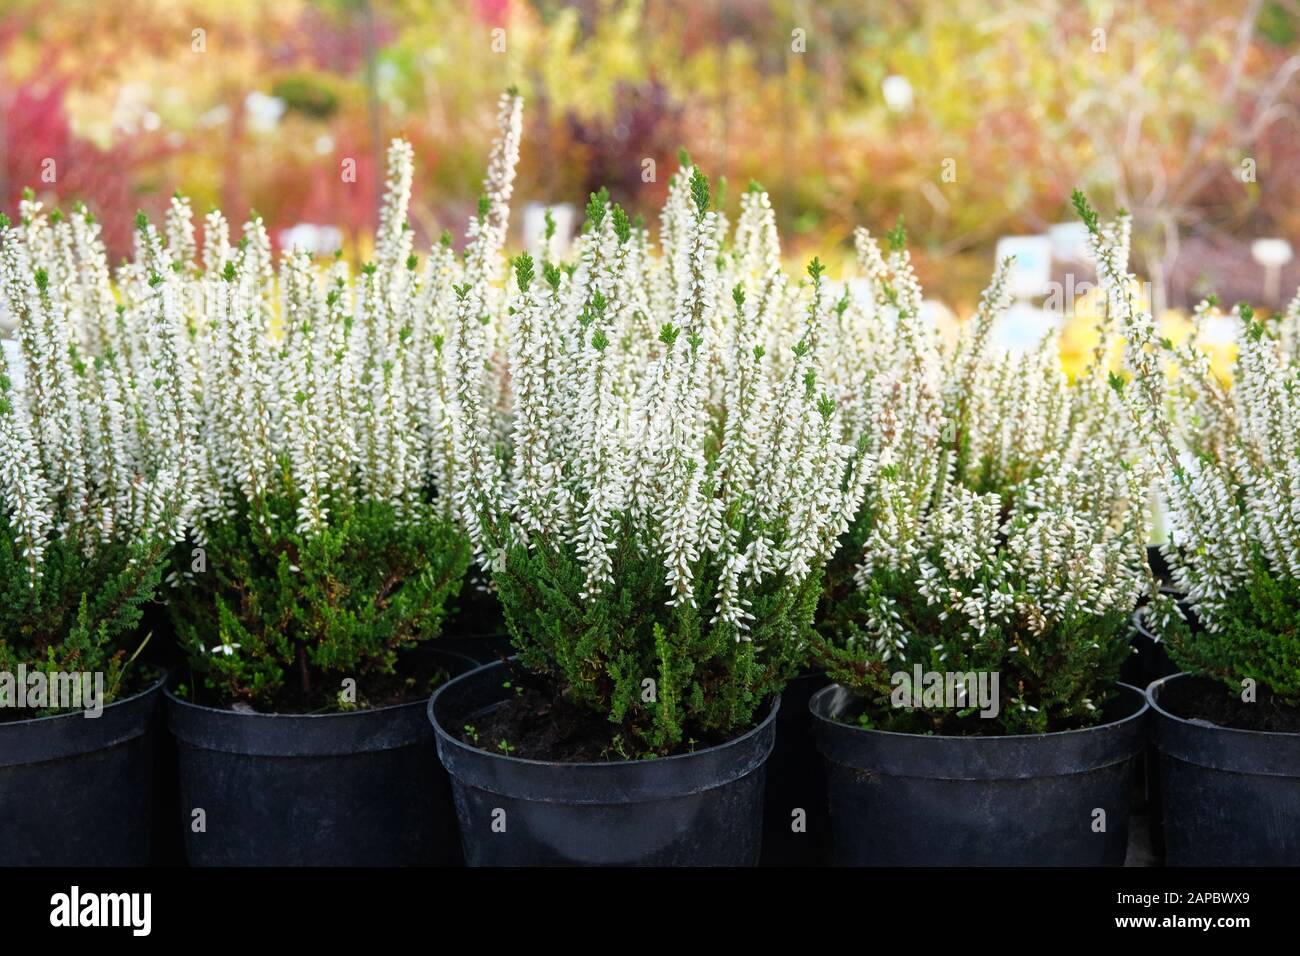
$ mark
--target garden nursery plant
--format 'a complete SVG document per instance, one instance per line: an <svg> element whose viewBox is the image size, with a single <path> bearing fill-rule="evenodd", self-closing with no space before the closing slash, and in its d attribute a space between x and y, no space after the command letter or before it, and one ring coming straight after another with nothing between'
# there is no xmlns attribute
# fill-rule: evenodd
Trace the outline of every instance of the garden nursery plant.
<svg viewBox="0 0 1300 956"><path fill-rule="evenodd" d="M72 863L139 864L149 860L149 801L152 785L152 720L162 676L135 662L149 635L141 631L142 606L155 596L170 549L184 531L192 445L181 429L180 338L152 299L142 302L136 317L150 335L129 340L115 310L99 226L84 208L66 216L28 197L21 204L18 223L0 216L0 296L17 322L18 351L0 360L0 814L6 822L0 864Z"/></svg>
<svg viewBox="0 0 1300 956"><path fill-rule="evenodd" d="M831 571L814 653L835 683L813 697L820 747L828 761L831 816L837 859L857 863L1120 863L1125 853L1131 760L1141 745L1141 694L1115 686L1128 649L1128 618L1149 583L1147 490L1151 473L1141 442L1108 381L1107 360L1114 347L1113 315L1104 315L1090 364L1074 383L1066 380L1053 337L1026 353L1003 352L990 343L991 326L1009 304L1005 261L949 354L920 315L921 291L912 272L900 228L890 234L887 254L862 230L857 243L861 269L870 279L872 305L858 338L864 371L844 382L843 393L864 403L860 436L877 460L876 473ZM1107 228L1123 255L1129 224L1122 218Z"/></svg>
<svg viewBox="0 0 1300 956"><path fill-rule="evenodd" d="M189 207L174 199L163 243L147 223L140 223L140 244L193 341L188 383L193 426L204 439L192 540L179 556L169 603L178 639L190 668L169 694L170 723L181 745L183 805L209 807L207 829L187 831L187 855L192 862L433 862L455 852L442 775L422 707L433 687L470 661L419 648L440 633L446 607L467 576L471 539L460 521L467 482L486 463L459 458L453 413L465 396L469 350L455 336L467 320L485 337L480 317L498 309L498 277L518 145L520 98L503 96L485 197L472 221L463 262L443 239L421 265L406 218L414 165L408 143L393 142L374 258L354 276L341 258L320 268L307 253L292 249L282 258L277 282L265 229L254 215L236 246L219 212L205 218L202 262L196 261ZM475 376L485 408L497 408L496 381Z"/></svg>
<svg viewBox="0 0 1300 956"><path fill-rule="evenodd" d="M513 415L507 462L498 470L479 370L487 367L473 288L457 290L463 304L455 346L466 351L454 422L455 459L471 467L458 499L477 552L492 574L518 656L517 666L496 665L451 682L431 702L441 754L452 776L467 859L473 863L752 863L757 860L763 778L779 691L805 655L825 560L856 509L872 470L863 446L841 441L840 409L823 388L817 341L833 310L828 279L816 259L798 287L781 270L770 202L757 184L747 193L733 242L703 173L683 155L662 214L659 256L650 253L647 230L601 193L592 195L576 254L567 264L517 257L506 334ZM502 813L509 819L506 839L493 834Z"/></svg>
<svg viewBox="0 0 1300 956"><path fill-rule="evenodd" d="M1264 323L1247 304L1235 305L1230 312L1240 332L1230 388L1215 375L1199 342L1200 330L1223 314L1216 300L1207 298L1196 309L1195 335L1178 345L1158 335L1151 317L1133 294L1133 281L1082 195L1075 200L1092 233L1099 274L1123 326L1125 367L1131 379L1121 390L1132 419L1142 425L1154 461L1160 463L1174 528L1164 552L1182 606L1166 593L1155 598L1146 619L1184 673L1155 681L1150 687L1168 859L1173 864L1300 864L1300 645L1295 632L1300 615L1300 530L1297 526L1296 477L1300 470L1300 386L1295 359L1300 323L1300 295L1274 322Z"/></svg>

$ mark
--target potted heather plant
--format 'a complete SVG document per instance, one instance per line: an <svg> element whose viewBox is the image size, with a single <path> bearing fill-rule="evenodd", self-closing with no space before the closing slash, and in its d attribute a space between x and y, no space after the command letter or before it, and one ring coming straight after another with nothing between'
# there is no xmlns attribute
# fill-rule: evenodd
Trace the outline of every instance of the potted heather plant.
<svg viewBox="0 0 1300 956"><path fill-rule="evenodd" d="M459 373L443 355L442 301L461 274L487 291L502 240L519 127L519 97L502 100L503 136L495 147L488 183L494 188L473 221L463 265L442 242L421 271L405 219L413 169L409 145L396 140L389 152L387 189L373 260L355 277L341 260L319 269L305 253L289 252L282 261L276 295L268 240L259 219L248 222L239 246L231 246L220 213L207 217L202 269L184 251L193 244L169 242L165 250L147 223L140 232L147 260L160 259L162 283L192 310L194 400L205 452L201 502L191 545L178 560L171 602L173 623L190 665L167 693L169 725L179 743L187 859L198 864L399 864L450 861L458 856L446 779L437 762L424 706L434 686L474 664L462 656L429 649L466 574L472 552L453 505L463 466L449 457L449 414ZM167 233L189 235L187 208L177 199ZM491 309L491 290L475 306Z"/></svg>
<svg viewBox="0 0 1300 956"><path fill-rule="evenodd" d="M152 332L149 351L129 358L118 350L120 329L111 323L114 300L97 224L82 208L68 219L27 198L16 226L0 214L0 298L17 323L18 350L0 358L0 811L6 835L0 843L0 865L144 865L150 858L155 713L163 675L136 662L148 635L141 630L142 605L153 598L168 554L184 525L190 451L183 434L183 396L177 386L179 335L149 303L140 312Z"/></svg>
<svg viewBox="0 0 1300 956"><path fill-rule="evenodd" d="M1164 552L1182 603L1163 593L1152 601L1148 622L1182 672L1156 680L1149 687L1167 861L1174 865L1300 865L1300 651L1295 633L1300 614L1294 477L1300 469L1300 385L1294 351L1300 319L1300 299L1272 326L1258 320L1247 305L1232 310L1241 330L1231 389L1217 379L1195 337L1177 346L1157 335L1152 317L1139 305L1122 261L1097 228L1096 217L1081 195L1075 198L1082 217L1093 232L1100 273L1124 323L1126 365L1133 379L1124 390L1132 417L1144 426L1173 514L1171 539ZM1198 326L1219 312L1212 299L1197 308ZM1166 378L1166 364L1178 372L1173 388Z"/></svg>
<svg viewBox="0 0 1300 956"><path fill-rule="evenodd" d="M901 227L890 234L887 254L861 229L856 248L870 291L868 347L888 352L858 400L879 411L861 419L877 471L844 545L855 558L851 581L837 580L813 649L834 682L811 699L820 750L826 760L834 859L843 864L926 865L1070 865L1124 862L1133 759L1141 750L1144 701L1138 689L1116 685L1128 649L1127 621L1147 580L1145 463L1103 374L1110 336L1104 333L1090 366L1074 385L1067 381L1051 338L1025 354L1001 352L990 342L992 325L1008 303L1004 261L949 358L920 316L921 291L910 267Z"/></svg>
<svg viewBox="0 0 1300 956"><path fill-rule="evenodd" d="M815 294L794 349L779 358L766 352L774 331L766 300L720 280L719 241L726 229L699 169L682 167L672 183L661 229L662 257L649 254L647 233L601 194L593 195L576 262L564 266L518 257L507 337L514 417L508 470L498 470L475 372L484 366L476 288L461 286L461 322L447 345L459 356L455 459L467 472L457 487L465 524L497 587L518 659L481 668L444 686L429 704L441 758L451 775L466 858L470 864L586 864L743 865L758 862L765 762L771 749L780 689L800 661L820 585L820 569L866 482L864 461L838 438L837 409L821 389L812 346L826 297ZM824 293L820 265L812 277Z"/></svg>

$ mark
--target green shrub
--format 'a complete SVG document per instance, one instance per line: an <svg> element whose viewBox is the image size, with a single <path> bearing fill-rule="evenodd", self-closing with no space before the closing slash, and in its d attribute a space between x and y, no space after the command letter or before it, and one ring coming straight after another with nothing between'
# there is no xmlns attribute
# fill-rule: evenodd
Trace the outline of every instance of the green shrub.
<svg viewBox="0 0 1300 956"><path fill-rule="evenodd" d="M661 229L662 258L650 254L647 231L601 194L593 194L575 260L564 267L517 258L506 335L513 418L505 470L492 467L498 456L475 371L490 364L477 317L482 290L471 283L457 290L462 306L448 344L460 357L455 460L469 466L459 499L464 521L496 585L523 666L543 679L556 700L582 709L607 726L609 758L657 756L728 738L748 728L805 657L822 566L862 492L868 471L855 446L839 442L839 411L822 390L815 343L831 312L828 281L815 259L805 289L790 295L781 269L771 207L761 190L747 194L734 246L720 250L726 222L710 207L709 182L685 158L672 183Z"/></svg>
<svg viewBox="0 0 1300 956"><path fill-rule="evenodd" d="M165 559L185 522L190 450L177 425L185 417L184 398L176 383L178 332L168 327L160 296L148 293L140 298L139 321L154 331L153 348L131 361L114 350L115 329L101 327L112 314L113 296L98 227L84 210L67 219L56 211L48 216L31 197L23 200L19 225L0 215L0 297L17 321L18 352L0 359L0 672L85 672L102 675L102 704L121 694L130 664L148 636L140 633L142 606L155 596ZM56 713L64 706L52 700L39 713Z"/></svg>

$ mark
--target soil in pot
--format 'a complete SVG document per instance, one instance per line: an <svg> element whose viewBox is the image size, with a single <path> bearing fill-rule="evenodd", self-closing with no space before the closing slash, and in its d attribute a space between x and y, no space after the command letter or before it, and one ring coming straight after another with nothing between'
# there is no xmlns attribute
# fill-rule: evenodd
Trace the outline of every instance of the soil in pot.
<svg viewBox="0 0 1300 956"><path fill-rule="evenodd" d="M368 674L357 678L355 710L372 710L416 702L422 703L449 678L448 663L459 664L456 673L463 671L465 662L457 655L447 658L426 644L400 654L395 672ZM324 715L337 712L339 684L319 681L307 687L295 680L287 680L268 708L258 711L245 704L227 705L188 670L177 670L179 684L175 681L174 694L178 698L206 708L272 715ZM447 652L440 644L437 651Z"/></svg>
<svg viewBox="0 0 1300 956"><path fill-rule="evenodd" d="M860 704L846 688L833 684L814 695L810 707L817 723L818 747L826 761L834 862L844 865L1058 866L1122 865L1126 853L1133 765L1143 746L1146 701L1138 689L1124 684L1098 726L1034 735L986 736L946 736L896 733L861 728L844 722Z"/></svg>
<svg viewBox="0 0 1300 956"><path fill-rule="evenodd" d="M459 729L458 735L462 741L472 746L495 750L524 759L570 763L634 760L644 756L630 752L620 736L604 716L573 704L536 676L521 668L514 659L503 661L502 689L513 692ZM688 726L685 731L685 739L674 753L683 754L726 743L728 737Z"/></svg>
<svg viewBox="0 0 1300 956"><path fill-rule="evenodd" d="M774 701L755 729L715 744L697 737L691 750L671 756L643 760L581 759L615 752L607 723L570 713L537 687L521 686L506 664L496 662L450 682L429 703L429 718L437 734L439 756L450 775L466 862L471 865L643 865L736 866L757 864L761 842L765 764L773 745L779 701Z"/></svg>
<svg viewBox="0 0 1300 956"><path fill-rule="evenodd" d="M163 676L137 671L133 680L144 687L105 706L98 717L87 717L81 712L0 723L0 817L5 837L0 842L0 866L140 866L150 863L151 807L154 784L156 717Z"/></svg>
<svg viewBox="0 0 1300 956"><path fill-rule="evenodd" d="M1277 733L1300 734L1300 708L1283 702L1265 688L1257 688L1255 701L1247 703L1236 693L1221 683L1203 678L1189 677L1181 680L1168 682L1161 694L1160 704L1163 709L1174 716L1196 721L1208 722L1226 728Z"/></svg>
<svg viewBox="0 0 1300 956"><path fill-rule="evenodd" d="M460 861L446 776L438 765L433 735L425 717L427 698L420 688L407 690L404 701L391 701L396 687L376 686L367 699L389 701L383 706L347 712L267 714L204 706L167 692L168 725L177 741L181 784L181 821L186 859L193 865L298 865L343 866L453 864ZM476 666L473 660L425 645L418 653L430 659L422 672L460 673Z"/></svg>
<svg viewBox="0 0 1300 956"><path fill-rule="evenodd" d="M1153 744L1158 756L1162 825L1168 865L1213 866L1300 865L1300 709L1283 704L1261 687L1254 703L1248 703L1216 681L1179 674L1154 682L1147 690L1153 713Z"/></svg>

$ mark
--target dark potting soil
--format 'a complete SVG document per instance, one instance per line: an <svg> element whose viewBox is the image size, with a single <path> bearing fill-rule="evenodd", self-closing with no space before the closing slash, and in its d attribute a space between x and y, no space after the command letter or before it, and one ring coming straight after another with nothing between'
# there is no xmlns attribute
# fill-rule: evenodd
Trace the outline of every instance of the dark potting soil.
<svg viewBox="0 0 1300 956"><path fill-rule="evenodd" d="M463 741L477 748L526 759L559 762L593 762L622 761L683 754L721 744L745 732L727 735L686 730L682 744L667 754L649 754L636 751L636 742L623 739L617 727L600 714L574 704L564 695L516 666L510 665L503 685L515 690L515 696L470 718L462 728L450 728Z"/></svg>
<svg viewBox="0 0 1300 956"><path fill-rule="evenodd" d="M1287 733L1300 733L1300 707L1283 703L1265 688L1258 688L1255 702L1248 703L1241 700L1241 692L1207 678L1191 677L1170 682L1161 688L1159 698L1160 707L1172 714L1185 719L1206 721L1221 727L1244 730Z"/></svg>
<svg viewBox="0 0 1300 956"><path fill-rule="evenodd" d="M834 718L837 722L851 726L887 732L930 736L961 737L996 737L1012 735L1003 728L998 720L982 718L977 712L965 718L955 719L951 710L926 711L922 708L895 708L889 704L877 705L858 697L852 705ZM1124 703L1119 694L1112 694L1094 720L1075 719L1050 721L1044 733L1054 733L1079 730L1119 720L1133 713ZM1029 731L1018 731L1013 735L1018 735Z"/></svg>
<svg viewBox="0 0 1300 956"><path fill-rule="evenodd" d="M339 704L338 695L342 688L341 677L326 677L316 674L314 684L306 692L292 669L285 669L286 683L269 703L255 707L245 702L233 702L205 687L202 676L186 670L175 694L182 699L201 706L269 714L313 714L346 712ZM399 656L394 673L360 674L356 676L356 702L346 711L377 709L426 699L449 678L449 673L434 655L420 652L423 647Z"/></svg>

